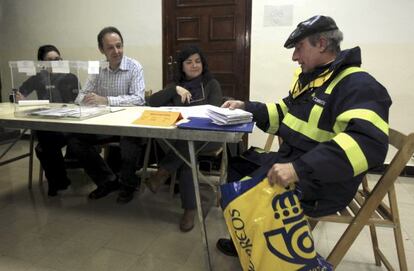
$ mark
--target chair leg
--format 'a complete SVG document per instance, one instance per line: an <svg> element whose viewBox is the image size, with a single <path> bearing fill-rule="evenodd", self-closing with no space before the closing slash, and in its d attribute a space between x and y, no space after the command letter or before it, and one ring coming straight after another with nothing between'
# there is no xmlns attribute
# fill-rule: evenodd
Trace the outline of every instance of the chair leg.
<svg viewBox="0 0 414 271"><path fill-rule="evenodd" d="M220 207L221 195L221 191L219 187L218 186L216 193L216 207Z"/></svg>
<svg viewBox="0 0 414 271"><path fill-rule="evenodd" d="M219 181L218 185L215 186L214 190L216 197L216 207L219 207L220 205L221 194L220 193L220 185L221 185L227 182L227 174L228 162L227 147L226 143L223 143L222 149L223 148L220 166L220 172Z"/></svg>
<svg viewBox="0 0 414 271"><path fill-rule="evenodd" d="M226 183L227 179L227 171L228 163L227 148L226 143L223 143L222 149L223 148L221 160L220 165L220 176L219 183L220 185Z"/></svg>
<svg viewBox="0 0 414 271"><path fill-rule="evenodd" d="M169 193L171 197L174 197L174 193L176 181L177 175L177 171L175 171L171 174L170 181Z"/></svg>
<svg viewBox="0 0 414 271"><path fill-rule="evenodd" d="M28 188L30 189L32 188L33 172L33 165L34 141L34 136L31 130L30 137L29 155L29 164L28 181Z"/></svg>
<svg viewBox="0 0 414 271"><path fill-rule="evenodd" d="M400 270L404 271L408 270L405 252L404 247L401 227L397 202L396 194L395 190L395 186L393 185L390 189L388 193L389 202L394 224L395 226L393 230L394 231L394 235L397 252L399 262Z"/></svg>
<svg viewBox="0 0 414 271"><path fill-rule="evenodd" d="M337 267L353 243L354 241L362 230L364 226L363 224L353 223L347 228L338 241L333 249L330 253L327 259L327 261L333 265L334 269Z"/></svg>
<svg viewBox="0 0 414 271"><path fill-rule="evenodd" d="M370 225L369 228L370 228L370 232L372 243L374 255L375 261L375 263L377 266L381 266L381 259L378 253L379 247L376 231L375 225Z"/></svg>
<svg viewBox="0 0 414 271"><path fill-rule="evenodd" d="M42 186L43 184L44 171L42 165L40 165L39 168L39 175L38 179L39 181L39 185Z"/></svg>
<svg viewBox="0 0 414 271"><path fill-rule="evenodd" d="M402 234L400 224L398 224L394 229L394 234L397 251L398 258L399 262L400 270L403 271L407 271L408 269L403 242Z"/></svg>
<svg viewBox="0 0 414 271"><path fill-rule="evenodd" d="M309 220L308 218L308 223L310 227L310 230L313 231L318 223L320 221L316 220Z"/></svg>

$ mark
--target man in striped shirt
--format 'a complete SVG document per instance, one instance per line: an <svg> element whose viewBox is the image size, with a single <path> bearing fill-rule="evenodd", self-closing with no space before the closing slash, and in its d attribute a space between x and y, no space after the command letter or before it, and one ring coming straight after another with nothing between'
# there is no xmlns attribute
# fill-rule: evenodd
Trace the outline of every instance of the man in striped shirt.
<svg viewBox="0 0 414 271"><path fill-rule="evenodd" d="M100 31L97 38L99 50L106 58L110 65L99 74L90 78L86 84L85 88L81 91L77 99L78 102L85 105L98 105L121 106L144 105L145 101L144 96L145 86L142 66L135 60L123 55L123 39L119 30L114 27L106 27ZM120 185L118 178L99 154L99 150L96 146L111 140L108 136L98 135L76 134L70 140L76 155L87 173L98 187L88 195L90 199L99 199L118 189ZM130 179L132 174L128 171L123 175L123 171L130 168L130 163L135 163L141 151L142 144L135 144L133 149L128 142L121 137L121 148L122 164L125 169L121 167L121 178L125 174ZM141 142L141 138L135 138L136 141Z"/></svg>

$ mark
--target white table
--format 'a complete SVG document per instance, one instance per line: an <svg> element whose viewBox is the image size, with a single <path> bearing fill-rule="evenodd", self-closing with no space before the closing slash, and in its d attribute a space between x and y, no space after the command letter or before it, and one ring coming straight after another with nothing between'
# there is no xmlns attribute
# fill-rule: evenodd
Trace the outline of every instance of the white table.
<svg viewBox="0 0 414 271"><path fill-rule="evenodd" d="M194 141L216 142L227 143L238 143L241 139L244 133L210 131L192 130L173 128L149 127L144 127L132 124L133 121L138 118L146 107L125 107L123 110L83 120L51 119L28 117L16 117L14 114L14 105L10 103L0 103L0 126L14 128L53 131L113 135L151 138L187 140L188 144L190 161L184 161L191 165L196 195L196 200L199 222L200 222L202 239L205 251L207 270L211 270L211 265L207 239L206 229L201 207L198 179L196 159L194 147Z"/></svg>

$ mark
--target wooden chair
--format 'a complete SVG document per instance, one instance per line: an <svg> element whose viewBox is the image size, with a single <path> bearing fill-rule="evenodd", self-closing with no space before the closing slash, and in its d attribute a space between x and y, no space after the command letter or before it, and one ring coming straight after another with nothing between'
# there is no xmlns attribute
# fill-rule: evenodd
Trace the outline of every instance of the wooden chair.
<svg viewBox="0 0 414 271"><path fill-rule="evenodd" d="M337 267L359 234L362 230L364 226L369 226L376 265L380 266L382 262L388 270L395 270L380 248L377 236L376 227L387 227L393 229L400 270L404 271L408 270L404 248L395 189L395 182L407 163L413 155L414 151L414 133L407 135L390 128L389 135L389 144L398 150L397 151L381 177L376 183L374 187L370 188L366 177L364 177L361 187L348 207L335 214L317 218L313 218L309 217L309 222L313 230L319 221L339 223L344 223L349 225L330 253L327 259L334 267ZM269 135L264 148L265 151L270 151L275 135ZM282 142L279 137L279 144ZM387 195L388 201L385 200Z"/></svg>
<svg viewBox="0 0 414 271"><path fill-rule="evenodd" d="M350 224L349 225L330 253L327 259L336 268L362 230L364 226L369 226L371 235L376 265L380 266L382 262L388 270L394 270L387 258L380 249L376 231L376 227L386 227L393 228L400 270L408 270L407 265L404 248L394 183L414 153L414 132L407 136L391 128L389 134L389 144L398 150L380 178L372 189L369 186L365 176L361 188L347 208L335 214L317 218L309 218L312 229L320 221L340 223ZM384 201L387 194L388 202Z"/></svg>
<svg viewBox="0 0 414 271"><path fill-rule="evenodd" d="M227 165L228 161L227 154L227 149L225 148L225 144L222 146L214 150L207 151L203 151L203 147L197 150L196 151L196 156L201 156L216 157L220 158L220 166L219 170L215 171L198 171L199 180L208 184L213 190L216 196L217 204L219 203L219 186L224 183L227 177ZM141 171L141 183L145 182L149 176L148 169L151 165L149 165L149 156L152 148L157 147L154 143L154 139L150 138L149 137L145 152L144 159L143 167ZM174 189L177 179L177 172L174 172L171 176L169 191L171 196L174 196ZM219 176L218 181L212 181L204 175L208 175ZM145 186L141 184L140 193L144 192Z"/></svg>
<svg viewBox="0 0 414 271"><path fill-rule="evenodd" d="M212 189L216 197L216 206L219 206L220 196L220 191L219 187L226 182L227 176L227 166L228 164L227 147L225 143L223 145L215 149L206 151L202 149L196 150L197 154L196 156L201 157L207 157L211 159L220 159L220 165L218 169L214 170L211 165L210 170L200 170L200 161L198 161L198 177L200 182L208 184ZM173 196L174 191L174 187L176 180L176 171L171 180L170 188L170 192ZM218 177L217 180L213 180L210 178L206 178L206 176L214 176Z"/></svg>

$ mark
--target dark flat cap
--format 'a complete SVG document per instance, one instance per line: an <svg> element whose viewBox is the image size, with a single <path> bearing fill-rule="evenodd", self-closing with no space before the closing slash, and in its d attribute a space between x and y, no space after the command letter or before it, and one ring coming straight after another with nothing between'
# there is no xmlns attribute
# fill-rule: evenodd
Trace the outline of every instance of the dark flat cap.
<svg viewBox="0 0 414 271"><path fill-rule="evenodd" d="M327 16L318 15L310 18L298 24L296 29L291 33L289 37L286 41L284 45L285 48L290 48L294 47L297 42L313 34L338 29L338 28L335 22L332 18Z"/></svg>

